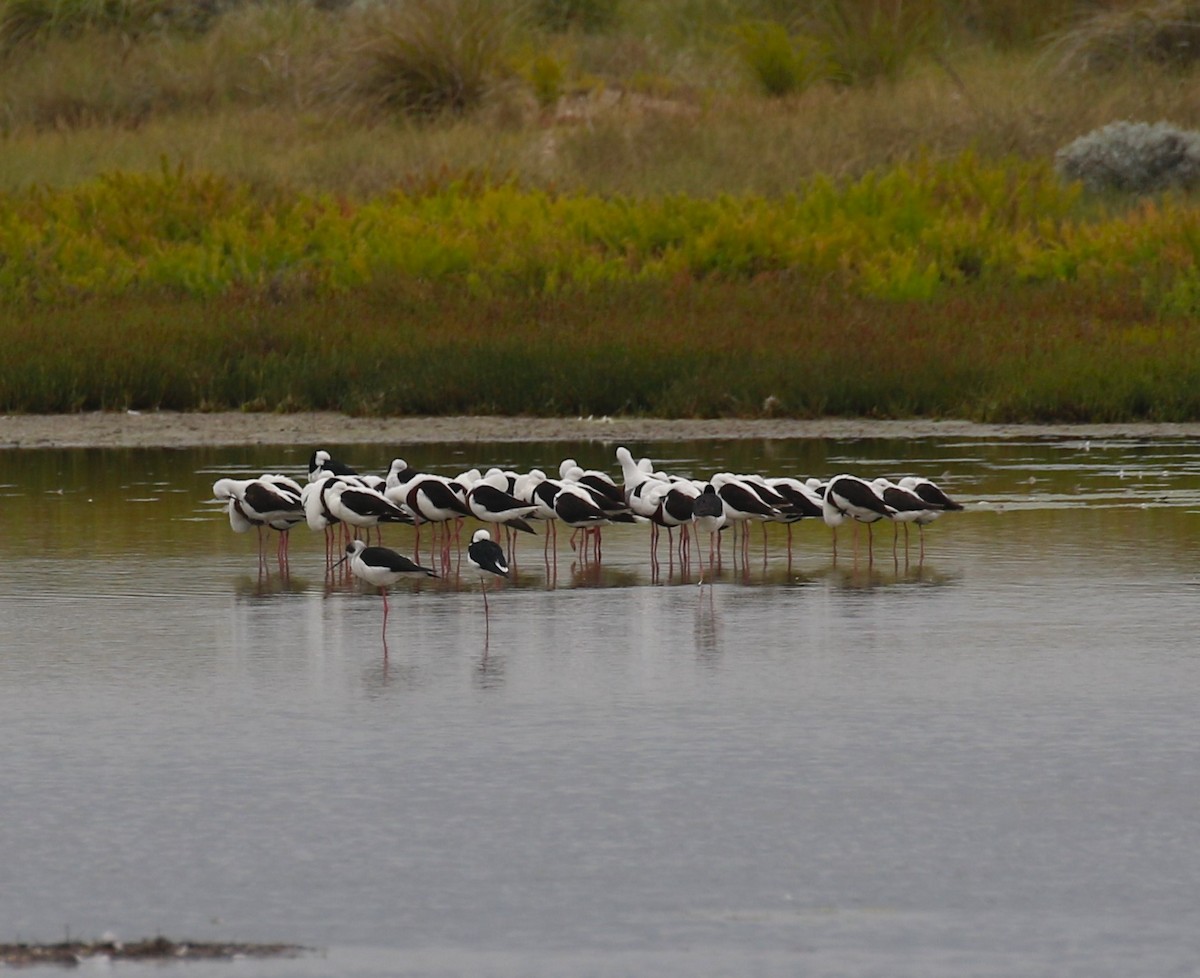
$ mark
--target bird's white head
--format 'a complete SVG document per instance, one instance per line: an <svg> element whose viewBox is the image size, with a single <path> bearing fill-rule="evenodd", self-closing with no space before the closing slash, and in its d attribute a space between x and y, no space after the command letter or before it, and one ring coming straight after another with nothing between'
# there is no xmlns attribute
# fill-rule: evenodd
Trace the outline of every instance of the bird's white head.
<svg viewBox="0 0 1200 978"><path fill-rule="evenodd" d="M476 543L492 539L489 531L485 529L478 529L473 534L471 540L472 543Z"/></svg>
<svg viewBox="0 0 1200 978"><path fill-rule="evenodd" d="M408 464L405 459L397 457L393 459L389 467L385 480L388 487L392 488L399 485L399 474L408 469Z"/></svg>

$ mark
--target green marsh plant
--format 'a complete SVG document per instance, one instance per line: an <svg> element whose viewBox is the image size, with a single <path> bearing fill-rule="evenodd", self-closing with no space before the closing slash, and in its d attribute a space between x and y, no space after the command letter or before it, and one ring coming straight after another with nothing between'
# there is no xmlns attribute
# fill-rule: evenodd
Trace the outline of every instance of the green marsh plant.
<svg viewBox="0 0 1200 978"><path fill-rule="evenodd" d="M794 34L784 24L769 20L741 22L732 28L735 51L763 94L775 97L791 96L802 92L816 82L830 76L830 62L824 46L812 38Z"/></svg>
<svg viewBox="0 0 1200 978"><path fill-rule="evenodd" d="M936 0L813 0L810 13L802 18L809 29L828 50L835 80L842 84L855 85L897 81L909 67L919 54L933 45L940 23L940 8Z"/></svg>

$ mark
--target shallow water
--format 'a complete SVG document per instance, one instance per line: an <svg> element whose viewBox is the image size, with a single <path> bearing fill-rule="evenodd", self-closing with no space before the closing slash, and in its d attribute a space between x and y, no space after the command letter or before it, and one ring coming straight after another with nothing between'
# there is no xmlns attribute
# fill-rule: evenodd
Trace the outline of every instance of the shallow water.
<svg viewBox="0 0 1200 978"><path fill-rule="evenodd" d="M521 541L517 582L491 592L487 627L477 580L467 572L393 592L384 653L380 597L325 576L321 540L297 531L288 576L259 572L253 536L237 536L206 498L217 475L301 470L311 449L0 452L0 621L0 736L3 740L1 939L52 940L71 935L291 941L323 949L302 959L189 965L188 975L815 975L1191 975L1200 956L1200 797L1197 624L1200 617L1200 452L1184 441L859 441L630 445L675 472L928 474L969 505L927 530L925 559L878 534L873 561L843 532L836 561L823 524L797 526L790 562L781 528L743 564L729 549L711 589L664 555L652 569L643 527L607 530L600 568L580 566L561 534L555 563L543 558L540 538ZM553 468L564 454L612 472L612 445L424 445L406 455L415 466L449 472L491 463ZM388 453L345 445L336 454L382 470ZM391 529L387 541L407 551L412 531Z"/></svg>

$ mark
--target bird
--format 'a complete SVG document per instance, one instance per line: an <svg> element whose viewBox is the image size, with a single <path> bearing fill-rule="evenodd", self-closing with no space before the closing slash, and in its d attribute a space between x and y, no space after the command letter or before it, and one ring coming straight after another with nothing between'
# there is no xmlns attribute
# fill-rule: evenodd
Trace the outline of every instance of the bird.
<svg viewBox="0 0 1200 978"><path fill-rule="evenodd" d="M583 530L584 536L580 552L586 561L588 554L588 534L595 531L596 535L593 546L595 558L599 563L600 557L599 528L615 522L635 522L636 518L623 504L615 502L605 495L591 491L585 484L565 480L554 497L553 506L559 520L576 531ZM575 532L571 539L571 546L575 548Z"/></svg>
<svg viewBox="0 0 1200 978"><path fill-rule="evenodd" d="M826 483L823 498L823 518L826 524L835 530L834 539L834 552L836 556L836 528L847 518L854 519L856 529L859 522L868 524L868 554L873 555L871 525L880 519L890 518L896 511L885 503L875 486L860 478L845 474L834 477Z"/></svg>
<svg viewBox="0 0 1200 978"><path fill-rule="evenodd" d="M907 476L898 481L898 485L902 488L910 490L927 502L939 505L946 511L962 511L965 507L950 497L938 486L930 480L921 477Z"/></svg>
<svg viewBox="0 0 1200 978"><path fill-rule="evenodd" d="M314 482L309 483L302 489L301 498L307 524L313 532L324 531L326 550L326 564L331 567L334 549L334 539L337 532L334 528L342 522L329 508L326 491L329 487L341 481L341 477L327 475Z"/></svg>
<svg viewBox="0 0 1200 978"><path fill-rule="evenodd" d="M903 489L910 490L933 507L914 519L918 526L920 542L920 557L924 559L924 540L923 536L924 526L938 518L942 512L965 510L963 505L950 497L938 486L930 480L920 477L908 476L901 479L898 484Z"/></svg>
<svg viewBox="0 0 1200 978"><path fill-rule="evenodd" d="M795 522L805 518L820 518L822 514L822 498L804 481L791 477L766 477L765 483L785 500L785 506L781 507L785 522Z"/></svg>
<svg viewBox="0 0 1200 978"><path fill-rule="evenodd" d="M941 505L927 502L914 492L880 476L872 481L884 502L895 511L891 516L894 524L893 555L896 551L900 523L904 525L907 551L908 539L908 524L926 517L925 522L930 522L945 508Z"/></svg>
<svg viewBox="0 0 1200 978"><path fill-rule="evenodd" d="M616 449L616 457L622 469L625 501L634 515L651 522L651 560L655 563L661 527L668 529L669 547L673 547L671 532L674 527L680 527L680 558L685 559L688 546L687 527L692 523L692 501L699 491L690 481L654 473L652 462L648 458L635 462L627 448L621 446Z"/></svg>
<svg viewBox="0 0 1200 978"><path fill-rule="evenodd" d="M323 449L319 449L313 452L309 462L309 482L316 482L325 475L354 476L358 475L357 471L341 461L333 459L329 452Z"/></svg>
<svg viewBox="0 0 1200 978"><path fill-rule="evenodd" d="M366 486L345 481L338 481L327 485L323 494L328 510L341 521L357 528L379 528L381 523L400 523L413 524L413 517L387 498L379 491Z"/></svg>
<svg viewBox="0 0 1200 978"><path fill-rule="evenodd" d="M506 579L509 575L509 566L502 547L492 539L489 530L479 529L473 533L467 552L469 563L479 571L484 602L485 622L488 615L487 589L484 574L492 574Z"/></svg>
<svg viewBox="0 0 1200 978"><path fill-rule="evenodd" d="M714 559L714 541L717 535L725 526L727 521L725 504L712 484L707 483L693 501L693 520L697 530L709 534L710 549L709 554L709 570L711 574ZM703 584L703 573L699 581Z"/></svg>
<svg viewBox="0 0 1200 978"><path fill-rule="evenodd" d="M231 529L237 533L244 533L257 526L259 530L260 540L260 559L261 557L261 530L262 522L251 517L243 503L244 490L251 480L238 480L226 477L215 481L213 487L214 501L226 503Z"/></svg>
<svg viewBox="0 0 1200 978"><path fill-rule="evenodd" d="M275 474L263 474L259 479L250 481L243 494L243 502L250 515L280 533L276 559L282 564L287 565L289 553L290 528L305 521L303 504L301 499L302 487L288 476Z"/></svg>
<svg viewBox="0 0 1200 978"><path fill-rule="evenodd" d="M293 525L305 521L300 486L288 477L280 475L265 474L256 479L244 479L223 478L214 481L213 494L218 501L226 502L231 527L235 532L242 533L257 527L260 565L264 560L262 534L263 527L274 529L281 533L276 557L281 565L286 565L288 532Z"/></svg>
<svg viewBox="0 0 1200 978"><path fill-rule="evenodd" d="M717 473L709 480L726 506L726 518L736 534L738 525L742 525L741 545L744 562L749 559L749 522L774 520L780 517L781 513L774 501L784 502L778 494L752 482L729 473Z"/></svg>
<svg viewBox="0 0 1200 978"><path fill-rule="evenodd" d="M349 561L351 570L354 576L380 589L383 599L385 636L388 611L387 589L405 578L438 578L437 574L432 570L418 565L404 556L389 548L378 546L368 546L362 540L356 540L347 545L345 555L334 566Z"/></svg>
<svg viewBox="0 0 1200 978"><path fill-rule="evenodd" d="M595 494L602 496L619 505L626 504L625 496L623 491L608 474L595 469L585 470L572 458L566 458L560 464L559 476L562 481L582 484Z"/></svg>
<svg viewBox="0 0 1200 978"><path fill-rule="evenodd" d="M823 498L806 482L790 476L766 478L766 483L785 500L782 517L787 527L787 543L789 562L792 554L792 524L807 518L821 518L823 514Z"/></svg>
<svg viewBox="0 0 1200 978"><path fill-rule="evenodd" d="M556 549L557 541L557 514L554 509L553 501L561 486L558 481L549 479L543 470L535 468L519 477L514 485L513 496L536 507L527 518L547 522L547 531L544 535L544 555L548 555L552 544Z"/></svg>
<svg viewBox="0 0 1200 978"><path fill-rule="evenodd" d="M507 489L507 477L498 472L477 479L467 492L466 501L471 513L482 522L500 524L529 533L536 532L526 520L538 508L513 496Z"/></svg>
<svg viewBox="0 0 1200 978"><path fill-rule="evenodd" d="M416 529L414 547L414 556L420 552L420 529L423 523L433 523L435 541L438 527L444 527L450 521L471 516L472 512L449 478L445 476L407 471L409 475L406 480L403 473L395 473L395 461L388 477L388 488L384 490L385 497L399 505L414 517ZM448 529L443 538L441 549L444 557L448 561L450 534Z"/></svg>

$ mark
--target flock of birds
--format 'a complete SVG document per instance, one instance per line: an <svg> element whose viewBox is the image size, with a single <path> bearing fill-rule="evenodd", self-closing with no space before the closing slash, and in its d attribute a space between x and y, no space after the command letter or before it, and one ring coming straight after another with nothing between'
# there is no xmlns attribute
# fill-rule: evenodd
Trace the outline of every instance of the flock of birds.
<svg viewBox="0 0 1200 978"><path fill-rule="evenodd" d="M226 505L233 531L259 530L261 562L263 529L279 531L277 561L286 567L290 529L301 524L325 535L327 568L348 562L353 575L382 590L386 628L387 589L406 577L438 577L436 570L419 565L422 529L428 527L442 550L444 564L466 518L474 518L486 526L473 532L466 551L468 562L480 573L487 615L487 576L508 577L517 533L535 533L538 522L546 526L544 549L557 545L557 524L572 528L571 545L584 560L601 559L601 528L618 523L646 523L651 529L651 557L655 560L661 532L666 529L671 548L678 528L680 561L689 560L692 534L708 534L708 570L720 553L720 533L729 527L747 553L751 523L766 523L786 523L790 555L792 523L816 517L833 529L835 556L837 527L850 520L855 527L855 550L859 523L868 525L868 549L872 524L885 519L894 523L893 548L901 525L917 524L924 556L923 527L947 512L964 508L930 480L909 476L896 481L841 475L827 480L721 473L703 481L659 471L648 458L637 459L623 446L616 449L621 481L602 471L582 468L573 458L561 461L556 479L537 468L526 472L470 469L455 478L416 470L399 457L393 460L385 476L361 474L320 448L311 455L306 485L284 475L266 474L254 479L221 478L212 486L216 500ZM380 528L385 524L409 524L416 529L413 560L382 544ZM370 530L375 529L377 544L369 545ZM346 556L332 560L341 546Z"/></svg>

